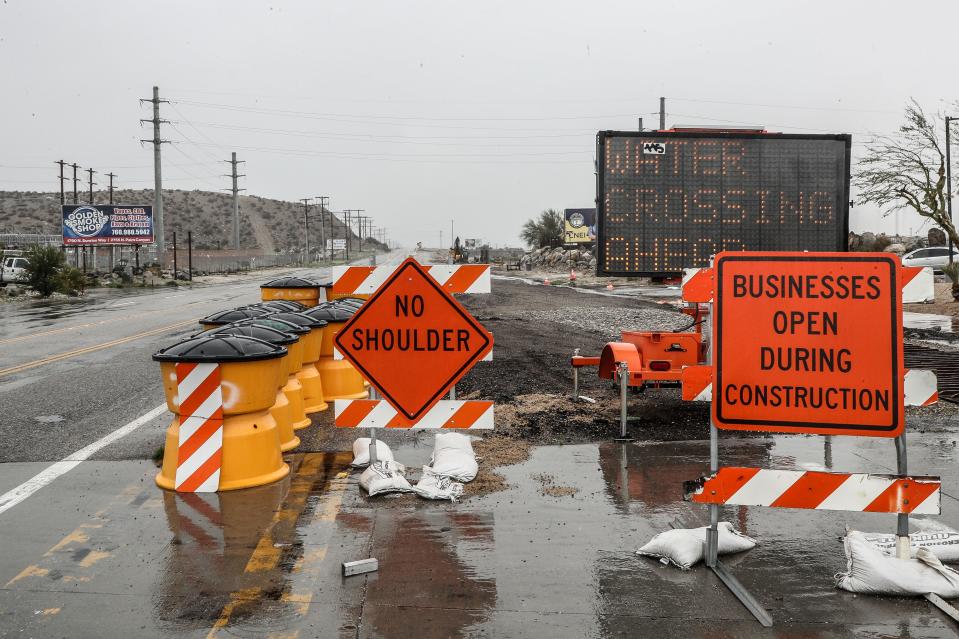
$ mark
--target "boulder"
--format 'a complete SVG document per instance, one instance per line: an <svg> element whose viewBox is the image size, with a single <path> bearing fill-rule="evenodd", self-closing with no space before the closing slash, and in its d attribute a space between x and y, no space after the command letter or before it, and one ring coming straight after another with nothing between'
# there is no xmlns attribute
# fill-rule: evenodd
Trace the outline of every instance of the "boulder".
<svg viewBox="0 0 959 639"><path fill-rule="evenodd" d="M860 237L860 248L859 250L867 252L876 251L876 236L871 232L866 231Z"/></svg>
<svg viewBox="0 0 959 639"><path fill-rule="evenodd" d="M883 250L883 252L888 252L900 255L904 254L906 251L906 246L901 243L893 243L886 246Z"/></svg>
<svg viewBox="0 0 959 639"><path fill-rule="evenodd" d="M945 232L941 228L935 227L934 228L930 228L927 234L928 246L945 246L947 242L947 237Z"/></svg>

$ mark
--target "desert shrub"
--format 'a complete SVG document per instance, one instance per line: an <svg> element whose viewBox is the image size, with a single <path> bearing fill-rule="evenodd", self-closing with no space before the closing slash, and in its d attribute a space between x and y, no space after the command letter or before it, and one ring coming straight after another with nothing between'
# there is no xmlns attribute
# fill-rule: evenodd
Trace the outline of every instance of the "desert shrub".
<svg viewBox="0 0 959 639"><path fill-rule="evenodd" d="M65 257L58 247L50 246L43 246L35 245L26 250L27 265L25 269L25 283L42 297L47 297L59 289L58 275L65 262Z"/></svg>

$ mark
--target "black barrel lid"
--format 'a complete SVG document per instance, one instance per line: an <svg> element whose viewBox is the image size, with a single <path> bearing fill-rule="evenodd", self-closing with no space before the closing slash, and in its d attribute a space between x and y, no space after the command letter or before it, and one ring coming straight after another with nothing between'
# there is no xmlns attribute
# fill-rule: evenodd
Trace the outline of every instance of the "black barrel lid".
<svg viewBox="0 0 959 639"><path fill-rule="evenodd" d="M310 332L311 328L281 319L275 317L272 315L242 320L234 323L234 325L243 326L248 325L263 326L277 330L297 336L304 335Z"/></svg>
<svg viewBox="0 0 959 639"><path fill-rule="evenodd" d="M273 280L261 285L261 288L292 289L293 288L317 288L319 287L318 283L312 280L296 277L286 277Z"/></svg>
<svg viewBox="0 0 959 639"><path fill-rule="evenodd" d="M337 305L333 303L326 303L309 309L302 313L318 320L323 320L329 322L344 322L350 319L356 310L347 305Z"/></svg>
<svg viewBox="0 0 959 639"><path fill-rule="evenodd" d="M255 303L248 305L249 307L260 308L265 308L270 310L270 312L284 311L293 312L299 312L308 308L307 306L298 302L291 300L271 300L269 301Z"/></svg>
<svg viewBox="0 0 959 639"><path fill-rule="evenodd" d="M327 322L321 318L316 318L305 313L306 312L298 313L281 312L272 314L268 317L281 319L310 329L317 328L321 328L327 325Z"/></svg>
<svg viewBox="0 0 959 639"><path fill-rule="evenodd" d="M325 288L331 288L333 284L333 277L325 276L316 279L318 286Z"/></svg>
<svg viewBox="0 0 959 639"><path fill-rule="evenodd" d="M200 335L178 343L157 352L153 355L153 360L165 362L219 363L262 360L278 358L287 354L287 349L256 338L230 335Z"/></svg>
<svg viewBox="0 0 959 639"><path fill-rule="evenodd" d="M214 313L200 320L200 323L205 324L223 325L246 319L265 316L274 312L270 309L259 307L241 307L243 308L230 309Z"/></svg>
<svg viewBox="0 0 959 639"><path fill-rule="evenodd" d="M205 334L214 335L232 335L256 338L273 344L284 345L292 344L298 342L299 336L278 329L266 326L253 324L231 324L225 326L217 327L204 332Z"/></svg>
<svg viewBox="0 0 959 639"><path fill-rule="evenodd" d="M357 308L359 308L367 301L360 298L352 297L346 297L342 298L338 298L331 303Z"/></svg>

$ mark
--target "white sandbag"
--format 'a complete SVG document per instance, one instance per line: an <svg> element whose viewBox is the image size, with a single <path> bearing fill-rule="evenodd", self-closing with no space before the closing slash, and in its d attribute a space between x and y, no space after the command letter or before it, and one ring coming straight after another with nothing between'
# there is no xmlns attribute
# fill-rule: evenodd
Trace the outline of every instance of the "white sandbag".
<svg viewBox="0 0 959 639"><path fill-rule="evenodd" d="M909 535L911 552L914 558L918 548L926 548L942 562L959 562L959 532L917 532ZM881 550L884 554L895 555L896 549L896 536L891 534L873 533L862 533L866 540Z"/></svg>
<svg viewBox="0 0 959 639"><path fill-rule="evenodd" d="M682 569L686 570L703 560L707 526L693 529L673 529L658 534L636 552L640 555L658 558L663 563L671 563ZM729 522L718 522L718 554L722 555L750 550L756 546L755 540L735 530Z"/></svg>
<svg viewBox="0 0 959 639"><path fill-rule="evenodd" d="M478 465L468 435L451 432L449 433L438 433L435 437L434 450L430 466L433 473L451 478L461 482L468 482L474 479L478 471Z"/></svg>
<svg viewBox="0 0 959 639"><path fill-rule="evenodd" d="M362 437L355 440L353 444L353 449L354 459L350 464L354 467L365 467L369 465L370 458L369 451L371 439L367 437ZM388 445L381 440L377 440L376 446L377 458L378 461L394 461L393 454Z"/></svg>
<svg viewBox="0 0 959 639"><path fill-rule="evenodd" d="M464 487L462 483L455 481L449 477L439 475L432 471L428 466L424 466L422 477L412 489L420 496L429 499L440 500L447 499L454 502L462 495Z"/></svg>
<svg viewBox="0 0 959 639"><path fill-rule="evenodd" d="M915 559L901 559L887 555L867 540L861 531L849 531L843 541L847 560L847 572L836 575L836 586L850 592L881 595L918 596L933 593L945 598L959 597L959 572L945 566L927 548L918 548Z"/></svg>
<svg viewBox="0 0 959 639"><path fill-rule="evenodd" d="M412 492L412 487L403 475L395 462L389 461L378 461L374 464L369 466L361 475L359 482L361 487L365 489L371 497L381 493L398 492Z"/></svg>

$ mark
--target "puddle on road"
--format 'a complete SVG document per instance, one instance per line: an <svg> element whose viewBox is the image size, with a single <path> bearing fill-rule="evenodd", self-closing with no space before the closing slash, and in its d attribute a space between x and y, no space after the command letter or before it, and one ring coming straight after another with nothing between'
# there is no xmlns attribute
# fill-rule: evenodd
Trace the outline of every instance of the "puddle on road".
<svg viewBox="0 0 959 639"><path fill-rule="evenodd" d="M270 486L215 494L178 494L145 487L143 499L158 502L157 562L143 563L142 549L123 551L122 564L103 565L105 575L144 574L150 608L143 616L159 634L190 634L219 627L213 636L263 636L287 633L394 637L425 636L630 636L638 626L651 635L710 636L718 623L733 636L834 636L839 633L938 637L948 626L922 601L856 597L835 590L832 576L846 564L838 540L847 525L872 532L893 531L894 516L738 507L723 509L722 518L759 541L757 549L723 559L776 617L775 631L766 634L702 566L686 572L634 554L635 549L672 525L693 527L705 524L707 509L682 500L682 482L703 475L708 467L708 441L585 444L535 447L528 461L499 468L510 489L453 503L386 497L368 498L357 485L358 473L338 478L353 456L348 453L294 455L291 477ZM883 472L895 461L890 440L785 436L722 437L722 464L774 468L833 468L837 470ZM952 437L910 441L910 469L956 481L959 455ZM414 464L428 460L431 437L412 439L393 448L398 459ZM360 576L341 578L340 563L373 556L379 560L379 571ZM959 527L959 503L944 499L944 516L928 520ZM118 548L137 548L116 531L102 529ZM576 491L542 492L544 477ZM118 523L130 521L125 513L110 514Z"/></svg>

